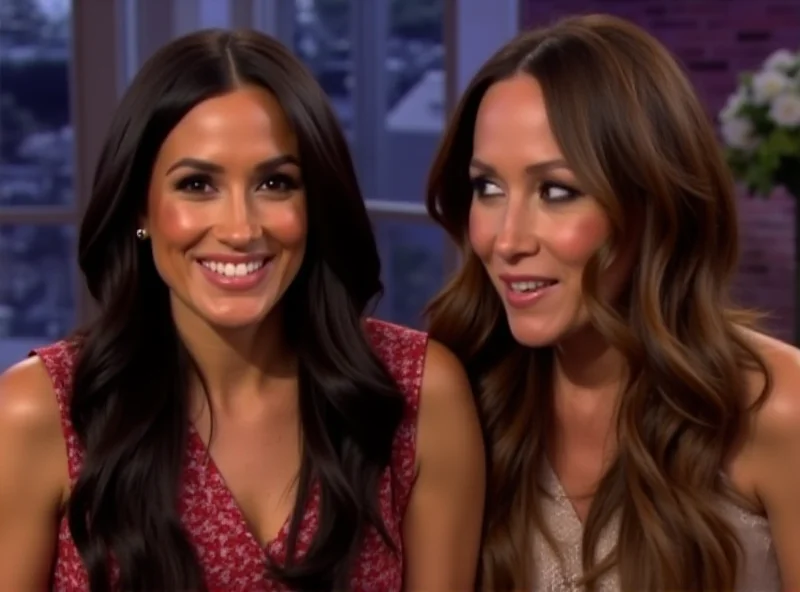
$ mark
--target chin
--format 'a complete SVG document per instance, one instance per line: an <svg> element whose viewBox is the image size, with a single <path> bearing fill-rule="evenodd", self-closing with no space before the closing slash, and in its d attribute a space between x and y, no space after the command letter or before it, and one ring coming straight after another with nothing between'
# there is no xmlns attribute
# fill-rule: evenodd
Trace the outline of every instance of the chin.
<svg viewBox="0 0 800 592"><path fill-rule="evenodd" d="M222 310L211 307L204 310L201 308L199 312L204 319L210 326L228 330L237 329L246 329L262 325L264 321L270 313L273 307L265 306L251 307L241 302L239 305L225 306Z"/></svg>
<svg viewBox="0 0 800 592"><path fill-rule="evenodd" d="M235 316L220 316L209 317L205 320L213 327L225 330L243 330L260 326L263 320L263 317L242 317L240 314Z"/></svg>
<svg viewBox="0 0 800 592"><path fill-rule="evenodd" d="M543 323L538 319L530 319L509 317L508 320L510 330L513 337L519 344L526 347L535 348L546 347L551 346L558 342L564 332L550 323Z"/></svg>

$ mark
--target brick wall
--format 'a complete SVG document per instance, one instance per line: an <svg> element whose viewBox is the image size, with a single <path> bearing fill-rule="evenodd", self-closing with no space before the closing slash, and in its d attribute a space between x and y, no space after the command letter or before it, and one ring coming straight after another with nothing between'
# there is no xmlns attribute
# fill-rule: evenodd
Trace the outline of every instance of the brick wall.
<svg viewBox="0 0 800 592"><path fill-rule="evenodd" d="M522 23L529 27L548 23L561 16L578 13L603 12L627 18L644 27L662 41L686 66L698 91L714 115L735 87L738 72L757 67L775 48L800 48L800 0L521 0ZM794 202L787 195L777 194L767 200L756 200L743 195L740 199L740 215L742 230L742 255L735 293L740 303L770 313L767 327L774 335L787 340L793 340L792 330L795 298L793 277L794 265Z"/></svg>

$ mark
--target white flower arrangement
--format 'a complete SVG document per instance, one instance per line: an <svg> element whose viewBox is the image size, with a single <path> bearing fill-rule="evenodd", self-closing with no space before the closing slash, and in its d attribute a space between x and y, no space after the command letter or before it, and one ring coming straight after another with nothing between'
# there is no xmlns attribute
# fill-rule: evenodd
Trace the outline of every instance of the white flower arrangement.
<svg viewBox="0 0 800 592"><path fill-rule="evenodd" d="M742 75L737 89L728 99L719 115L720 131L725 146L729 164L735 176L746 185L751 193L767 197L776 186L782 185L800 199L800 53L782 49L769 56L759 71Z"/></svg>

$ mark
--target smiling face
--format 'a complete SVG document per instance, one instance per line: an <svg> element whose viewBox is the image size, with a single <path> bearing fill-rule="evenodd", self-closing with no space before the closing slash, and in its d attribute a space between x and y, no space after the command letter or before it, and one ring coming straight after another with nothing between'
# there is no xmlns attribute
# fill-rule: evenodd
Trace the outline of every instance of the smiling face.
<svg viewBox="0 0 800 592"><path fill-rule="evenodd" d="M482 262L504 305L512 333L518 342L532 347L556 344L588 325L589 317L584 305L582 278L587 263L609 239L611 230L609 219L598 201L582 192L575 175L565 160L551 130L541 86L529 75L519 75L495 84L486 91L477 114L470 172L474 189L469 218L469 238L473 251ZM629 264L614 264L601 275L601 295L612 300L617 297L629 272Z"/></svg>
<svg viewBox="0 0 800 592"><path fill-rule="evenodd" d="M153 257L159 274L170 289L174 317L198 319L214 327L239 328L259 325L275 308L300 269L305 253L307 227L306 200L301 174L297 140L276 98L262 89L246 87L198 104L175 126L162 145L153 168L143 226L150 236Z"/></svg>

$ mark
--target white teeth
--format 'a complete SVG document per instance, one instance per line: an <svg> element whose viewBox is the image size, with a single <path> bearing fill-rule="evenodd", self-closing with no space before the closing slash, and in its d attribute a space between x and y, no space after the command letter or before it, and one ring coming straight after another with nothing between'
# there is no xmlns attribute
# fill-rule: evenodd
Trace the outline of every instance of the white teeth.
<svg viewBox="0 0 800 592"><path fill-rule="evenodd" d="M264 266L265 260L253 261L246 263L242 263L236 264L204 260L200 263L208 269L220 275L228 277L242 277L253 273Z"/></svg>
<svg viewBox="0 0 800 592"><path fill-rule="evenodd" d="M512 291L517 292L523 293L536 291L543 288L550 286L554 282L548 281L526 281L524 282L513 282L510 284Z"/></svg>

